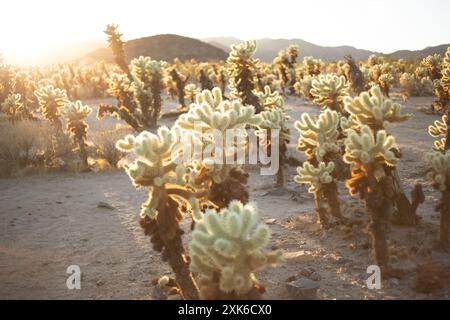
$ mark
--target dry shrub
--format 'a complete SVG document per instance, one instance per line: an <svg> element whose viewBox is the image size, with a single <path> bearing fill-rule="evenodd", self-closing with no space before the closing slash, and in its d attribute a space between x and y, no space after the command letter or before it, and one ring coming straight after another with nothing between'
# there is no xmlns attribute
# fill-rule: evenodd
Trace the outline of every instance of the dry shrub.
<svg viewBox="0 0 450 320"><path fill-rule="evenodd" d="M119 128L111 130L103 131L99 131L92 134L92 140L98 157L107 161L112 167L116 168L119 161L124 157L124 153L120 151L115 147L116 141L131 133L131 131L127 128Z"/></svg>
<svg viewBox="0 0 450 320"><path fill-rule="evenodd" d="M44 162L45 155L51 148L51 133L52 129L49 124L36 121L21 121L13 125L7 121L0 124L0 176L10 176L29 166L38 165Z"/></svg>

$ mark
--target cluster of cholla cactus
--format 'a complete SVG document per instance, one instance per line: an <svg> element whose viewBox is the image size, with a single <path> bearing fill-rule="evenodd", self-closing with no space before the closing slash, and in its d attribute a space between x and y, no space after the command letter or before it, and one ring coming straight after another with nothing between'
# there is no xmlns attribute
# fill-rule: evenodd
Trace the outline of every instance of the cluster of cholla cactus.
<svg viewBox="0 0 450 320"><path fill-rule="evenodd" d="M67 122L67 131L71 137L75 146L78 151L84 168L88 168L88 158L86 148L87 135L87 131L89 127L85 120L91 113L92 109L87 105L83 105L79 100L75 102L67 102L60 110L61 115L64 116Z"/></svg>
<svg viewBox="0 0 450 320"><path fill-rule="evenodd" d="M266 225L258 223L257 210L253 204L244 205L238 201L232 201L228 207L223 209L219 212L208 210L202 219L196 223L189 246L189 251L191 260L190 265L191 270L199 275L198 285L201 299L253 299L259 299L265 290L259 283L254 274L257 271L270 266L275 266L283 262L281 251L264 252L264 247L269 243L270 231Z"/></svg>
<svg viewBox="0 0 450 320"><path fill-rule="evenodd" d="M312 87L310 93L313 97L313 103L325 108L336 111L340 113L344 113L343 104L343 100L345 96L348 96L349 92L349 86L344 76L339 76L331 74L325 75L320 75L315 79L312 80Z"/></svg>
<svg viewBox="0 0 450 320"><path fill-rule="evenodd" d="M111 114L120 118L127 122L134 130L139 131L151 128L155 128L159 119L162 106L161 96L163 87L163 74L166 62L153 60L149 57L141 56L132 60L129 69L130 75L114 73L110 75L109 82L109 93L117 98L117 105L100 104L98 111L98 118L103 118L105 114Z"/></svg>
<svg viewBox="0 0 450 320"><path fill-rule="evenodd" d="M257 113L262 112L258 97L254 94L255 86L255 69L258 62L253 56L256 50L256 41L247 41L237 45L231 45L231 51L227 60L229 76L230 74L229 85L232 96L241 100L244 105L249 105L254 106Z"/></svg>
<svg viewBox="0 0 450 320"><path fill-rule="evenodd" d="M326 110L319 115L317 120L312 119L307 113L302 114L301 120L294 124L300 135L298 145L298 150L305 153L307 160L301 167L297 168L298 175L295 177L295 181L300 184L310 184L309 192L314 194L314 201L319 220L323 227L329 227L330 216L340 220L342 217L338 197L338 193L336 181L340 170L336 170L340 165L341 150L339 138L339 130L340 116L338 112L330 110Z"/></svg>
<svg viewBox="0 0 450 320"><path fill-rule="evenodd" d="M149 199L142 205L141 216L141 224L146 234L150 236L155 250L162 253L162 258L169 263L175 274L175 280L178 287L177 295L185 299L219 299L225 297L232 297L238 299L259 298L263 290L256 280L254 272L264 267L281 262L281 253L263 254L261 250L267 243L269 235L267 228L258 225L254 233L250 233L256 222L256 213L253 205L243 205L249 201L243 183L247 176L237 164L226 164L226 158L245 150L246 138L245 126L260 124L260 116L255 115L254 106L243 106L239 100L223 100L221 89L215 88L211 91L204 91L197 96L196 103L191 105L188 113L181 115L172 129L160 127L157 135L144 131L136 137L130 135L116 143L120 151L133 153L137 160L125 166L127 173L137 188L149 188ZM182 244L180 221L188 212L195 223L192 240L190 246L189 257ZM184 148L188 142L192 144L199 143L202 156L211 144L219 148L208 154L207 158L198 160L192 156L192 149ZM229 129L236 129L241 135L232 146L224 145L226 137L224 132Z"/></svg>
<svg viewBox="0 0 450 320"><path fill-rule="evenodd" d="M162 259L168 262L173 270L183 298L188 299L198 299L198 289L189 267L188 259L183 246L181 237L183 232L179 224L184 214L182 208L183 204L192 204L194 208L199 205L192 202L202 195L187 187L188 169L184 164L177 164L173 150L176 145L176 135L174 131L164 127L159 127L157 135L144 131L136 137L129 135L115 144L120 151L132 153L138 158L133 163L126 166L126 170L133 183L137 188L142 187L149 188L149 196L147 201L142 205L140 223L146 235L150 236L154 249L162 254Z"/></svg>
<svg viewBox="0 0 450 320"><path fill-rule="evenodd" d="M0 104L0 110L5 113L11 123L14 124L18 121L24 119L32 119L33 117L32 115L25 106L23 102L20 94L9 94L2 104Z"/></svg>
<svg viewBox="0 0 450 320"><path fill-rule="evenodd" d="M374 85L368 92L361 93L360 96L354 98L348 97L344 98L345 109L350 115L350 119L353 124L353 128L358 131L363 125L368 127L372 130L374 137L379 131L383 131L389 123L398 123L406 121L411 118L412 114L404 114L401 105L383 96L379 87ZM394 195L392 199L396 210L395 215L395 221L400 224L412 225L416 223L416 207L411 204L416 202L415 196L410 202L404 193L399 176L395 168L385 167L386 174L392 178ZM394 149L394 150L399 157L401 151Z"/></svg>

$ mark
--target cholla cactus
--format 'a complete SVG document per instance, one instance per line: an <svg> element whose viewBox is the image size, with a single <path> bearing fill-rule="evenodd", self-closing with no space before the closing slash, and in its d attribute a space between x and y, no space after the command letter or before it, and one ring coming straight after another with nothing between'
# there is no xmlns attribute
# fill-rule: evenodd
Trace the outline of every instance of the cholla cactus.
<svg viewBox="0 0 450 320"><path fill-rule="evenodd" d="M258 98L254 93L255 86L254 79L255 68L258 60L254 59L253 56L256 50L256 41L247 41L238 45L232 45L230 54L227 60L228 67L228 71L230 75L229 84L232 96L241 100L244 105L249 105L254 106L257 113L262 111Z"/></svg>
<svg viewBox="0 0 450 320"><path fill-rule="evenodd" d="M402 114L402 106L383 96L379 87L374 85L368 92L361 93L359 97L352 98L348 97L344 98L345 109L351 116L354 122L358 123L360 125L368 125L375 132L386 127L387 123L402 122L406 121L411 118L412 114Z"/></svg>
<svg viewBox="0 0 450 320"><path fill-rule="evenodd" d="M310 162L316 160L320 162L326 159L328 161L334 158L336 154L339 154L340 150L338 145L339 131L338 132L339 124L339 115L336 111L326 110L320 114L318 119L315 121L306 113L302 113L301 120L295 123L295 127L299 131L300 135L298 143L298 150L304 152Z"/></svg>
<svg viewBox="0 0 450 320"><path fill-rule="evenodd" d="M197 95L200 91L196 86L195 84L188 84L185 86L185 90L186 98L192 103L194 103Z"/></svg>
<svg viewBox="0 0 450 320"><path fill-rule="evenodd" d="M338 112L327 109L319 115L318 119L315 121L306 113L302 114L301 120L294 124L300 134L298 145L298 150L302 151L306 154L308 162L305 162L303 166L297 169L299 176L295 181L298 183L304 183L300 178L304 176L307 182L311 175L320 174L324 173L323 169L330 174L333 173L331 181L327 180L326 185L322 188L314 188L309 191L314 194L315 206L321 224L324 228L328 226L328 213L338 219L342 219L338 195L337 185L335 180L336 174L334 171L335 165L340 163L340 153L341 151L339 139L339 119L340 117Z"/></svg>
<svg viewBox="0 0 450 320"><path fill-rule="evenodd" d="M182 74L178 71L177 70L175 66L174 66L170 69L169 74L175 84L178 98L178 102L180 103L180 107L183 111L184 110L186 109L185 98L186 93L185 88L187 83L189 79L189 76L186 76Z"/></svg>
<svg viewBox="0 0 450 320"><path fill-rule="evenodd" d="M442 115L442 121L436 120L433 125L429 125L428 131L431 136L435 138L441 138L441 139L434 142L434 147L436 151L445 151L445 150L450 148L449 143L450 143L449 134L450 136L449 123L449 119L448 115L444 115L443 117Z"/></svg>
<svg viewBox="0 0 450 320"><path fill-rule="evenodd" d="M99 107L97 118L102 119L106 113L114 115L124 120L137 131L141 131L150 128L156 128L162 105L161 97L163 73L166 66L166 62L153 60L149 57L141 56L132 60L130 66L130 75L112 73L109 78L109 87L108 91L111 95L115 96L118 102L118 106L102 104Z"/></svg>
<svg viewBox="0 0 450 320"><path fill-rule="evenodd" d="M232 201L228 208L224 208L218 213L214 211L208 211L204 216L195 226L189 246L189 251L191 259L190 267L192 271L199 274L203 279L199 281L200 289L200 298L207 299L253 299L258 298L264 290L257 281L254 274L257 271L271 266L275 266L283 262L282 253L278 251L267 253L263 251L265 246L269 243L270 235L269 228L265 225L257 222L258 217L256 208L251 204L244 205L238 201Z"/></svg>
<svg viewBox="0 0 450 320"><path fill-rule="evenodd" d="M62 130L62 124L60 118L60 108L64 106L68 101L66 91L57 88L55 89L52 85L48 85L38 89L34 93L38 100L39 106L44 118L50 121L58 132Z"/></svg>
<svg viewBox="0 0 450 320"><path fill-rule="evenodd" d="M314 97L313 102L323 107L343 113L343 100L345 96L348 96L349 87L344 76L340 76L329 74L325 75L320 75L312 81L312 88L309 93Z"/></svg>
<svg viewBox="0 0 450 320"><path fill-rule="evenodd" d="M278 143L279 161L279 165L276 177L276 183L277 187L282 187L284 184L284 179L283 168L287 160L287 145L290 140L290 131L288 127L287 121L289 117L284 109L284 100L282 107L277 107L260 113L261 122L258 126L257 134L261 139L261 145L265 147L269 155L271 153L273 141L272 140L272 136L273 130L278 130Z"/></svg>
<svg viewBox="0 0 450 320"><path fill-rule="evenodd" d="M0 110L7 115L12 124L15 124L18 119L20 119L21 114L24 107L20 94L9 94L5 100L0 106L1 106Z"/></svg>
<svg viewBox="0 0 450 320"><path fill-rule="evenodd" d="M149 198L142 206L140 221L146 235L150 236L155 250L162 253L163 260L168 260L176 276L176 280L181 290L184 299L198 299L197 287L188 267L188 261L183 248L181 236L182 232L179 223L183 216L181 207L186 204L191 204L193 216L200 218L201 214L196 200L205 195L200 191L196 192L187 186L189 173L187 166L183 164L177 164L177 154L175 150L177 139L176 132L165 127L159 127L157 135L144 131L136 137L129 135L125 139L117 141L116 147L123 152L133 153L137 158L133 163L126 166L126 171L136 188L143 187L149 188Z"/></svg>
<svg viewBox="0 0 450 320"><path fill-rule="evenodd" d="M205 167L207 163L197 164L196 176L194 180L198 183L207 183L210 189L209 200L221 207L227 206L230 201L237 198L243 202L248 201L248 194L244 186L248 179L248 175L242 172L238 166L234 164L227 164L226 158L234 157L236 153L244 154L247 143L247 132L244 128L249 125L255 126L259 124L262 118L255 114L255 110L253 106L245 106L238 100L229 101L222 98L222 93L219 88L215 88L211 91L206 90L197 95L196 103L191 105L189 111L185 114L181 115L175 123L175 127L180 129L188 134L192 134L202 146L202 150L208 145L213 145L217 148L221 148L221 154L214 154L215 167L209 164ZM233 145L227 145L226 134L227 130L234 130L237 140ZM219 133L222 141L216 141L217 137L217 133Z"/></svg>
<svg viewBox="0 0 450 320"><path fill-rule="evenodd" d="M319 218L319 222L323 227L327 227L329 223L328 213L330 213L338 218L341 218L340 208L338 199L337 188L334 177L333 178L335 166L334 162L319 162L317 167L308 162L304 162L302 167L297 167L297 176L295 176L294 181L299 184L310 184L308 191L314 195L314 204Z"/></svg>
<svg viewBox="0 0 450 320"><path fill-rule="evenodd" d="M83 106L82 102L78 100L79 101L73 102L68 102L62 107L60 111L62 116L66 117L67 123L67 130L72 138L74 143L77 147L84 167L87 169L88 165L86 147L87 131L89 127L85 120L91 113L92 109L86 105Z"/></svg>
<svg viewBox="0 0 450 320"><path fill-rule="evenodd" d="M386 97L389 97L390 89L390 88L394 81L394 77L389 73L385 73L381 75L378 80L381 90Z"/></svg>
<svg viewBox="0 0 450 320"><path fill-rule="evenodd" d="M441 84L445 91L447 91L447 92L450 97L450 47L448 48L447 49L446 54L443 61L442 69L442 73Z"/></svg>
<svg viewBox="0 0 450 320"><path fill-rule="evenodd" d="M129 74L128 66L126 62L124 48L124 43L121 38L123 36L117 30L118 26L113 24L108 24L104 32L108 37L109 46L112 50L115 62L126 74Z"/></svg>
<svg viewBox="0 0 450 320"><path fill-rule="evenodd" d="M450 150L446 150L445 153L435 151L430 154L429 158L431 165L431 170L428 176L434 181L434 187L441 192L442 196L439 204L435 209L440 211L441 218L440 223L440 244L444 247L449 247L450 227Z"/></svg>
<svg viewBox="0 0 450 320"><path fill-rule="evenodd" d="M423 59L421 63L421 67L425 68L432 81L437 80L439 80L441 77L442 57L438 54L433 54L435 55L430 55Z"/></svg>
<svg viewBox="0 0 450 320"><path fill-rule="evenodd" d="M350 83L353 90L356 94L358 94L364 90L365 84L365 80L363 75L360 69L357 64L351 56L350 55L345 57L346 65L349 67L345 67L345 75L347 79Z"/></svg>
<svg viewBox="0 0 450 320"><path fill-rule="evenodd" d="M313 76L317 75L321 73L321 68L323 63L322 60L313 58L312 56L305 56L303 60L303 67L306 74L306 75Z"/></svg>
<svg viewBox="0 0 450 320"><path fill-rule="evenodd" d="M315 99L311 93L312 86L312 82L316 78L308 75L306 75L301 80L296 82L294 86L294 88L297 94L307 100L313 101L311 100Z"/></svg>
<svg viewBox="0 0 450 320"><path fill-rule="evenodd" d="M360 129L359 133L353 130L349 130L347 139L345 141L346 152L344 156L344 161L352 166L352 177L348 180L346 184L352 196L358 195L365 200L366 205L371 217L371 228L373 239L373 245L375 256L375 260L380 267L387 267L389 263L389 255L386 234L393 210L392 206L394 194L392 177L388 174L386 168L391 168L395 166L399 160L392 150L395 145L395 140L393 136L389 136L383 129L374 134L368 126L364 125Z"/></svg>

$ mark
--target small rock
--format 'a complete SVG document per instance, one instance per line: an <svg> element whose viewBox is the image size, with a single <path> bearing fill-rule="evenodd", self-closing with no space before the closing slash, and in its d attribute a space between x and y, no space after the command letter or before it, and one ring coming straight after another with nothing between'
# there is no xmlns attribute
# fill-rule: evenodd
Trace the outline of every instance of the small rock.
<svg viewBox="0 0 450 320"><path fill-rule="evenodd" d="M98 280L96 283L96 287L97 285L99 287L104 285L104 282L102 280Z"/></svg>
<svg viewBox="0 0 450 320"><path fill-rule="evenodd" d="M105 202L98 202L97 207L98 208L104 208L110 210L114 210L115 208L109 204Z"/></svg>
<svg viewBox="0 0 450 320"><path fill-rule="evenodd" d="M296 299L307 300L312 300L317 298L317 291L320 287L318 282L305 278L301 278L295 281L286 283L287 290L292 297Z"/></svg>
<svg viewBox="0 0 450 320"><path fill-rule="evenodd" d="M64 203L60 201L56 201L56 204L62 204Z"/></svg>
<svg viewBox="0 0 450 320"><path fill-rule="evenodd" d="M288 252L284 253L284 258L285 258L287 262L308 262L313 260L313 256L312 256L311 252L303 250L299 250L301 251L292 252Z"/></svg>
<svg viewBox="0 0 450 320"><path fill-rule="evenodd" d="M277 219L272 218L271 219L267 219L265 222L266 224L271 225L275 224L276 220Z"/></svg>

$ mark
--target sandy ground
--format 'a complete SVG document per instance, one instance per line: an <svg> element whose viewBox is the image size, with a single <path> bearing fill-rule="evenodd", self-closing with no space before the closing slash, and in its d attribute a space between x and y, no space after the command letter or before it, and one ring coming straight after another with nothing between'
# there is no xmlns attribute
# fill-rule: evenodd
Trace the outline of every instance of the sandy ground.
<svg viewBox="0 0 450 320"><path fill-rule="evenodd" d="M149 239L144 236L138 224L139 207L146 197L145 190L135 190L124 172L116 170L93 173L52 173L0 180L0 299L152 299L152 279L171 272L151 248ZM353 227L340 226L327 231L321 230L317 224L311 195L307 193L306 187L297 185L292 181L296 168L286 168L286 189L279 191L273 191L274 177L260 176L257 168L251 169L249 188L252 200L257 203L262 220L273 219L271 246L288 252L311 251L312 260L305 262L290 261L282 267L258 273L258 277L268 290L264 297L274 299L291 299L284 285L289 277L301 275L320 282L319 298L328 299L449 299L450 288L439 290L431 294L415 293L416 265L436 261L440 264L450 264L450 254L435 249L435 240L438 236L439 215L434 210L440 195L433 190L425 175L427 167L425 159L433 140L427 133L427 128L438 116L424 114L417 109L431 104L431 98L412 98L405 108L416 115L411 121L388 128L395 136L404 156L398 168L406 190L410 190L415 183L423 183L427 202L418 210L423 219L416 228L402 228L394 226L389 236L393 264L404 269L406 274L403 278L384 281L381 291L366 289L366 268L372 264L366 227L367 219L363 204L349 197L344 185L340 185L340 196L344 213L353 223ZM68 290L66 286L66 268L71 265L79 265L83 275L80 290ZM318 108L304 103L302 99L288 98L288 105L291 109L292 123L297 120L302 112L317 113ZM96 121L91 118L91 130L101 130L116 125L116 120ZM294 137L288 152L298 158L303 158L295 149L298 134L293 130ZM98 202L105 202L112 206L113 210L97 207ZM163 119L162 124L170 124L171 120Z"/></svg>

